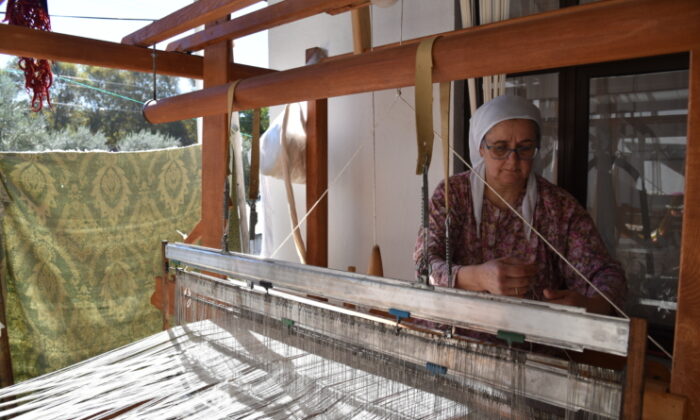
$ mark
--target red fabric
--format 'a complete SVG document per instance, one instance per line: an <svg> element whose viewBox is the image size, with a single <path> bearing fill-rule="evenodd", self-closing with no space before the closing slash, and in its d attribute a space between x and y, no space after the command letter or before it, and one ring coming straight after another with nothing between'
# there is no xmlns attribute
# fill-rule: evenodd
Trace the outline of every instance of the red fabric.
<svg viewBox="0 0 700 420"><path fill-rule="evenodd" d="M37 112L42 109L44 99L51 108L49 89L53 82L53 77L49 61L44 59L36 59L29 57L20 57L18 65L25 75L25 87L32 97L31 106L32 110ZM49 32L51 29L50 21L46 5L46 1L38 0L9 0L7 5L5 22L7 21L11 24Z"/></svg>

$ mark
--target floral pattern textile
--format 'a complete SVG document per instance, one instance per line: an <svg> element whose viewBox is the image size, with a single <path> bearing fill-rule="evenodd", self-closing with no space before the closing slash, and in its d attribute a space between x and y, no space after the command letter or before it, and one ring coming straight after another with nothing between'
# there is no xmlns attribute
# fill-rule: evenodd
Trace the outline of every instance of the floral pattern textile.
<svg viewBox="0 0 700 420"><path fill-rule="evenodd" d="M162 328L162 315L149 302L154 289L154 277L162 273L161 240L181 240L178 230L188 232L200 218L200 196L201 146L191 147L134 153L82 152L2 153L0 159L0 272L4 292L7 326L13 369L16 382L55 370L153 334Z"/></svg>

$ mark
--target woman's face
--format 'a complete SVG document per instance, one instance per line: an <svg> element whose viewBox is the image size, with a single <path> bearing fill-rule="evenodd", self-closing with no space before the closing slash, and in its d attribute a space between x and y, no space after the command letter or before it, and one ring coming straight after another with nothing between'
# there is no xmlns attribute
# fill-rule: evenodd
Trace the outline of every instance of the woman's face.
<svg viewBox="0 0 700 420"><path fill-rule="evenodd" d="M532 168L533 159L527 160L519 158L517 153L510 151L505 159L496 158L503 153L505 149L524 148L521 150L532 150L527 148L537 146L537 138L536 123L526 119L514 119L503 121L493 126L485 136L480 149L480 154L484 159L487 182L491 183L500 188L523 188ZM528 154L522 151L522 157ZM486 146L491 147L489 151Z"/></svg>

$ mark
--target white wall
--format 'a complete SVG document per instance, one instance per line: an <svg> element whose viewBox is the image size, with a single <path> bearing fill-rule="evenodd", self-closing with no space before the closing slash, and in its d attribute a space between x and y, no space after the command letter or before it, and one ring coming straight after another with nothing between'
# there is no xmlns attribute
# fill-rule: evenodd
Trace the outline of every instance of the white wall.
<svg viewBox="0 0 700 420"><path fill-rule="evenodd" d="M417 149L416 144L414 111L399 97L396 90L375 92L373 108L371 93L331 98L329 104L329 267L344 270L351 265L357 266L359 272L366 272L370 252L374 242L373 206L376 181L376 240L382 249L385 277L414 279L413 247L420 222L420 195L421 177L415 174ZM334 16L323 14L274 29L269 31L269 61L271 68L282 70L304 65L305 49L322 46L331 56L352 51L352 31L349 12ZM388 8L372 8L373 45L382 45L408 39L453 30L453 0L403 0ZM272 226L274 242L279 243L291 231L282 181L267 179L268 198L274 205L274 214L268 214L266 222ZM440 139L436 136L430 175L430 193L443 175ZM275 257L296 262L297 258L291 239ZM296 189L299 217L305 213L305 188L299 185ZM434 84L434 125L439 133L438 87ZM403 88L400 96L413 107L414 88ZM373 168L372 110L375 116L376 178ZM361 149L344 174L334 183L336 177L359 147ZM271 117L280 112L281 106L271 109Z"/></svg>

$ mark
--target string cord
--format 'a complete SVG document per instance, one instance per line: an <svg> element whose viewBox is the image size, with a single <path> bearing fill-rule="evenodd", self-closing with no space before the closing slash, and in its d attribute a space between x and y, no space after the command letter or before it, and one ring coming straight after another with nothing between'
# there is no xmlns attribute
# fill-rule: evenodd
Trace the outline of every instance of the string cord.
<svg viewBox="0 0 700 420"><path fill-rule="evenodd" d="M372 95L372 146L373 148L372 153L373 177L372 175L373 191L373 244L377 245L377 177L376 170L377 172L376 161L376 132L375 109L375 94L373 90Z"/></svg>

